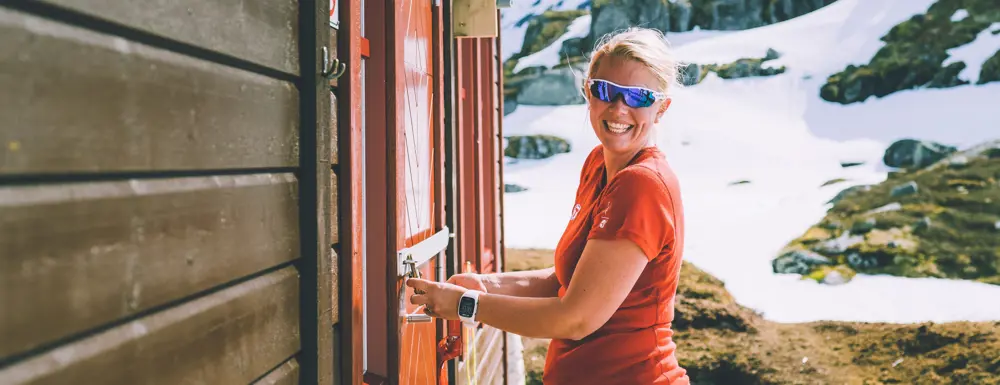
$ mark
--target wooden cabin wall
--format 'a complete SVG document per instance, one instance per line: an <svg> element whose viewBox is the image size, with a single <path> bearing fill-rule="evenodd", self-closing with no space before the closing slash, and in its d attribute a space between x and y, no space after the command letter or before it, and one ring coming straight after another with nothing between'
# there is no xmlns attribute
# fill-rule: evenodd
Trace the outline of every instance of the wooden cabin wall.
<svg viewBox="0 0 1000 385"><path fill-rule="evenodd" d="M335 373L333 323L339 320L335 259L330 246L337 240L338 187L330 168L338 146L329 85L321 77L321 47L328 45L328 5L325 1L259 0L228 2L186 0L143 2L96 0L3 1L0 11L0 179L0 384L99 384L333 384Z"/></svg>

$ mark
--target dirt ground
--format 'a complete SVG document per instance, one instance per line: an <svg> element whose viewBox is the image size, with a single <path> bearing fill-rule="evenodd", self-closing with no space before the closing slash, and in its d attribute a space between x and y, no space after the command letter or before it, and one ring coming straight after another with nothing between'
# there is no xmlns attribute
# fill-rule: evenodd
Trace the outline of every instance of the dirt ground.
<svg viewBox="0 0 1000 385"><path fill-rule="evenodd" d="M721 281L685 262L677 298L674 325L678 360L688 372L693 384L703 385L814 384L985 384L1000 384L1000 322L963 322L940 324L892 324L845 322L822 322L786 324L764 320L757 314L735 303ZM540 384L547 340L524 338L524 358L528 375L528 384ZM509 271L551 266L552 251L507 249Z"/></svg>

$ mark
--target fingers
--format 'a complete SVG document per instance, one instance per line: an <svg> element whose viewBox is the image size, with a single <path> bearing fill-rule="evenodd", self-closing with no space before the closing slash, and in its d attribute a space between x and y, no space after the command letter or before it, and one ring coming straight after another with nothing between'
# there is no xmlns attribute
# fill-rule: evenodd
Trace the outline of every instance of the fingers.
<svg viewBox="0 0 1000 385"><path fill-rule="evenodd" d="M427 296L425 295L420 294L416 294L410 297L410 303L416 305L424 305L428 303L427 300Z"/></svg>
<svg viewBox="0 0 1000 385"><path fill-rule="evenodd" d="M424 279L418 278L408 278L405 282L406 286L413 288L417 291L426 292L427 288L433 285L434 283L430 281Z"/></svg>

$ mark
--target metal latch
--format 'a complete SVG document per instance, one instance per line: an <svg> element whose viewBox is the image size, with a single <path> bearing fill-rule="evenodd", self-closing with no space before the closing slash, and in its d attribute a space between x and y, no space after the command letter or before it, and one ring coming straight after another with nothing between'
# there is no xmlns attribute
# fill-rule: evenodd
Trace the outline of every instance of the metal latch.
<svg viewBox="0 0 1000 385"><path fill-rule="evenodd" d="M401 264L404 266L404 273L405 277L410 278L421 278L421 275L419 271L416 266L416 261L413 259L411 254L407 254Z"/></svg>
<svg viewBox="0 0 1000 385"><path fill-rule="evenodd" d="M446 227L429 238L409 248L401 250L397 253L398 271L397 269L398 276L405 279L414 278L422 278L418 266L422 265L445 250L449 243L450 238L449 233L449 229ZM402 302L400 314L404 314L403 318L406 323L421 323L432 322L432 317L423 313L419 313L407 314L405 309L406 299L400 296Z"/></svg>

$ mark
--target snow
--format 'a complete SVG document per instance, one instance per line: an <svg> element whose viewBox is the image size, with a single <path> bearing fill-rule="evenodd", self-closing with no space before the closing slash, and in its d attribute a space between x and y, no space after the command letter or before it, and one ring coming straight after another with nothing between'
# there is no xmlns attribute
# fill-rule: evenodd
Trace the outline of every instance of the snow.
<svg viewBox="0 0 1000 385"><path fill-rule="evenodd" d="M563 42L571 38L581 38L587 36L589 33L591 22L591 15L586 15L578 18L571 22L564 34L548 46L535 53L518 60L517 64L513 70L513 73L517 73L523 69L534 66L543 66L547 68L553 67L559 63L559 54L562 48Z"/></svg>
<svg viewBox="0 0 1000 385"><path fill-rule="evenodd" d="M942 64L946 66L954 62L963 62L967 65L959 74L958 79L967 80L973 83L977 83L983 64L1000 50L1000 34L993 34L994 30L1000 29L1000 23L994 23L989 27L978 34L975 40L971 43L948 50L949 58Z"/></svg>
<svg viewBox="0 0 1000 385"><path fill-rule="evenodd" d="M681 181L687 228L684 258L723 280L738 302L762 312L766 318L781 322L825 320L896 322L1000 320L1000 286L955 280L860 275L844 285L822 285L796 276L772 274L770 261L785 244L822 218L829 206L825 203L845 187L882 182L887 172L880 159L891 141L911 136L963 147L1000 137L1000 114L995 113L1000 84L906 91L848 106L824 102L817 94L826 77L851 64L866 63L881 46L879 39L895 24L927 9L933 0L841 0L818 11L781 23L746 31L719 33L700 31L669 35L680 57L695 62L728 62L744 56L762 57L769 47L782 52L781 62L789 71L774 77L724 80L709 76L702 84L675 91L671 108L659 126L658 142ZM590 126L585 105L546 107L522 105L504 119L504 135L553 134L569 140L573 151L543 160L506 160L504 181L527 187L528 191L505 194L505 246L517 248L555 248L570 215L582 163L597 141ZM843 169L840 162L860 162L865 164ZM824 183L838 177L848 181L821 187ZM730 185L735 180L749 180L750 184Z"/></svg>
<svg viewBox="0 0 1000 385"><path fill-rule="evenodd" d="M954 13L950 19L953 22L957 22L963 20L969 16L969 14L967 10L963 9L959 9Z"/></svg>

